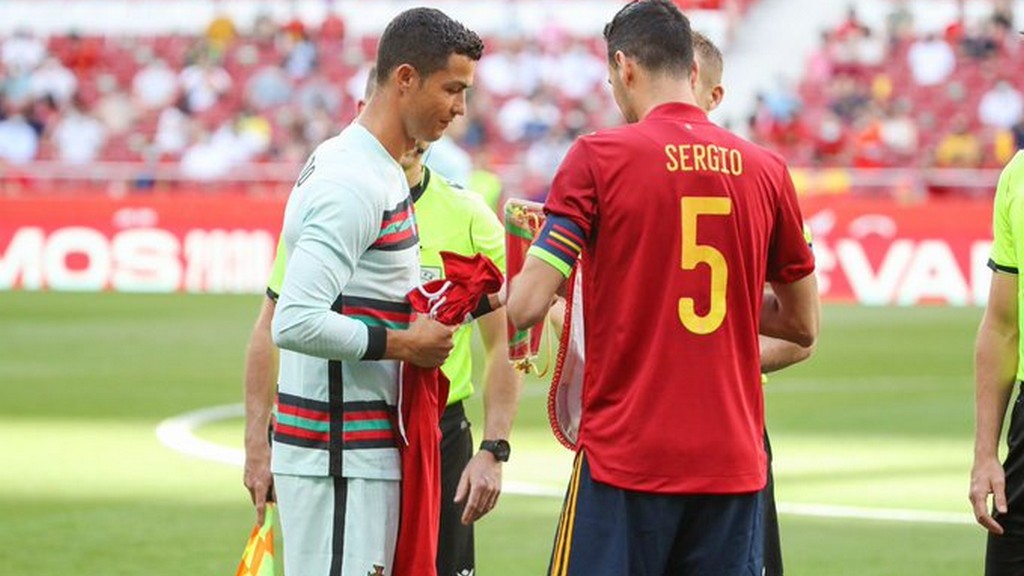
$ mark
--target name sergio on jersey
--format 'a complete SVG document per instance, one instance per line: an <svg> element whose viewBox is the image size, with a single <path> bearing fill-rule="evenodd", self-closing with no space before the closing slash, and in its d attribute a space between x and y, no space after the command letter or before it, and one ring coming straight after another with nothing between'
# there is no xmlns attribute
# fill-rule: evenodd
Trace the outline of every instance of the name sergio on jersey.
<svg viewBox="0 0 1024 576"><path fill-rule="evenodd" d="M665 146L665 152L667 156L666 169L670 172L690 172L695 171L716 172L739 177L743 172L743 158L741 153L735 149L715 145L694 143L677 145L669 144Z"/></svg>

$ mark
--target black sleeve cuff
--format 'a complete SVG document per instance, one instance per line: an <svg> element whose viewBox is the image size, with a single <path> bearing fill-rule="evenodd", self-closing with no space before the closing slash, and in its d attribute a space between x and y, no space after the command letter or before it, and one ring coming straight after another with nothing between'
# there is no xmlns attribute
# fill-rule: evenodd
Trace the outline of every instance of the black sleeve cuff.
<svg viewBox="0 0 1024 576"><path fill-rule="evenodd" d="M1011 274L1018 274L1018 269L1014 267L1006 266L998 264L991 259L989 259L987 263L988 267L995 272L1001 272Z"/></svg>
<svg viewBox="0 0 1024 576"><path fill-rule="evenodd" d="M477 306L470 315L475 319L485 316L494 310L490 303L489 295L484 294L481 298Z"/></svg>
<svg viewBox="0 0 1024 576"><path fill-rule="evenodd" d="M384 357L387 344L387 329L382 326L368 326L368 342L366 350L361 360L371 361L380 360Z"/></svg>
<svg viewBox="0 0 1024 576"><path fill-rule="evenodd" d="M270 299L276 303L277 302L279 297L278 293L273 290L269 287L267 287L266 290L266 296Z"/></svg>

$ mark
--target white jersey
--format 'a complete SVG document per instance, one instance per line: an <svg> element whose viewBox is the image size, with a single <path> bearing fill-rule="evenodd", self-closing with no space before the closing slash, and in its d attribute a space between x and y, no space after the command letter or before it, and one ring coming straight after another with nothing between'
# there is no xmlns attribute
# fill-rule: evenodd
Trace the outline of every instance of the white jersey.
<svg viewBox="0 0 1024 576"><path fill-rule="evenodd" d="M383 360L387 328L406 329L412 315L405 295L419 282L418 236L408 188L402 169L370 132L355 122L337 136L322 143L309 158L294 187L286 207L282 235L287 264L273 323L274 340L281 349L272 467L275 474L351 477L396 480L401 476L395 413L398 395L399 362Z"/></svg>

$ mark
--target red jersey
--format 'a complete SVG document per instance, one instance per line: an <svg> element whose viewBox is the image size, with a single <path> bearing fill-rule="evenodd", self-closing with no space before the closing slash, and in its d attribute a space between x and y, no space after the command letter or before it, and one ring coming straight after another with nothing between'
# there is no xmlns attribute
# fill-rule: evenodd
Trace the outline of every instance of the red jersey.
<svg viewBox="0 0 1024 576"><path fill-rule="evenodd" d="M586 360L578 447L586 450L594 479L625 489L665 493L739 493L759 490L765 485L767 464L763 446L764 418L759 356L758 325L765 281L790 283L814 272L813 256L802 233L802 219L784 159L713 125L695 106L673 103L657 107L638 123L578 138L559 168L546 203L547 222L531 253L567 273L582 252Z"/></svg>

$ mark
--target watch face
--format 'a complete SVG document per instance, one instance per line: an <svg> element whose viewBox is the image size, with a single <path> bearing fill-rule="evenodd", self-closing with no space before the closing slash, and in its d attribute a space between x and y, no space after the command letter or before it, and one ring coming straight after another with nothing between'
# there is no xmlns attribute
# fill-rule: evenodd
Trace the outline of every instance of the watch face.
<svg viewBox="0 0 1024 576"><path fill-rule="evenodd" d="M486 440L481 443L481 449L486 450L492 453L498 461L507 462L510 455L510 444L505 440L500 440L486 441Z"/></svg>

